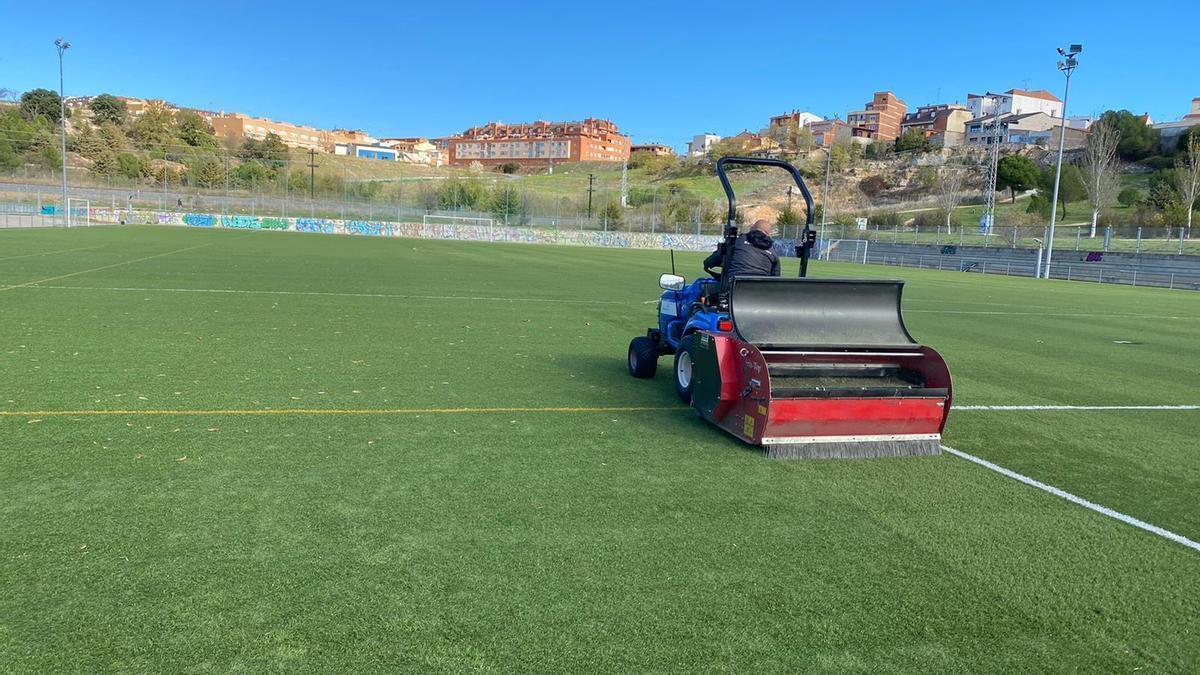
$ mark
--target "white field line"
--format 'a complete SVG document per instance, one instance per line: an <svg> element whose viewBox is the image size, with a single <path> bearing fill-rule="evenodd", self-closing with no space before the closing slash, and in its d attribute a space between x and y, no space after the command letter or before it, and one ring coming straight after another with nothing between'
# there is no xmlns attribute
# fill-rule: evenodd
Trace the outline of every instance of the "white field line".
<svg viewBox="0 0 1200 675"><path fill-rule="evenodd" d="M1200 405L955 405L950 408L955 411L1111 411L1122 410L1145 411L1191 411L1200 410Z"/></svg>
<svg viewBox="0 0 1200 675"><path fill-rule="evenodd" d="M513 302L529 302L594 305L599 304L617 305L644 304L658 304L658 299L643 301L586 300L525 297L400 294L302 291L243 289L175 288L125 287L103 287L48 285L35 283L10 286L0 286L0 290L18 287L63 290L107 291L124 292L157 292L310 296L429 300L459 300ZM1136 318L1172 320L1196 319L1200 317L1133 314L1027 312L921 309L908 309L905 313L937 313L975 315L1009 315L1063 317Z"/></svg>
<svg viewBox="0 0 1200 675"><path fill-rule="evenodd" d="M1066 500L1070 502L1132 526L1138 528L1200 552L1200 543L1178 534L1090 501L1063 490L1005 468L983 459L944 445L943 450L957 457L972 462L997 473Z"/></svg>
<svg viewBox="0 0 1200 675"><path fill-rule="evenodd" d="M236 289L173 288L68 286L35 284L22 286L33 289L78 290L95 291L191 293L230 294L303 296L366 298L433 300L462 300L508 302L531 302L593 305L598 304L626 305L631 304L623 301L603 300L585 300L527 297L397 294L305 291Z"/></svg>
<svg viewBox="0 0 1200 675"><path fill-rule="evenodd" d="M19 284L0 286L0 292L29 287L46 282L67 278L150 260L210 246L213 244L203 244L193 246L111 264L31 281Z"/></svg>
<svg viewBox="0 0 1200 675"><path fill-rule="evenodd" d="M90 250L102 247L98 244L97 246L83 247L50 251L45 252L17 255L4 257L0 257L0 261L10 260L33 257L46 256L78 251Z"/></svg>

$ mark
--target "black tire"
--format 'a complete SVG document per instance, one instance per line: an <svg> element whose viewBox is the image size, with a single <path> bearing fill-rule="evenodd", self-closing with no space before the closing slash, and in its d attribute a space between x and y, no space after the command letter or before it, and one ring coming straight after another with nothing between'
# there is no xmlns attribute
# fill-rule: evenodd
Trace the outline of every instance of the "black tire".
<svg viewBox="0 0 1200 675"><path fill-rule="evenodd" d="M694 384L694 363L691 344L691 338L687 337L682 342L675 355L673 371L673 378L677 395L684 403L691 404Z"/></svg>
<svg viewBox="0 0 1200 675"><path fill-rule="evenodd" d="M653 378L656 373L658 357L659 353L657 343L647 336L640 336L632 340L629 347L628 360L628 366L630 374L635 377L645 379Z"/></svg>

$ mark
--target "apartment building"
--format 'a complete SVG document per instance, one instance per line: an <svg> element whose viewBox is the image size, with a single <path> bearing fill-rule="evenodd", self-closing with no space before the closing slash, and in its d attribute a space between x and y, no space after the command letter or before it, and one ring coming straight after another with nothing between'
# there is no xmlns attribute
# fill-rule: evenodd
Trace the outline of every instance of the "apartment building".
<svg viewBox="0 0 1200 675"><path fill-rule="evenodd" d="M640 144L631 146L631 153L636 152L647 152L657 156L674 156L676 152L669 146L658 144Z"/></svg>
<svg viewBox="0 0 1200 675"><path fill-rule="evenodd" d="M1011 89L1003 93L968 94L967 105L973 119L990 115L1019 115L1040 112L1056 118L1061 118L1063 109L1062 101L1046 90L1033 90Z"/></svg>
<svg viewBox="0 0 1200 675"><path fill-rule="evenodd" d="M867 103L864 109L848 113L846 122L850 125L852 137L868 139L872 141L894 141L901 134L901 124L907 109L906 103L890 92L875 92L871 102Z"/></svg>
<svg viewBox="0 0 1200 675"><path fill-rule="evenodd" d="M851 137L851 130L848 124L838 119L820 119L809 123L805 126L813 136L814 143L819 147L831 148L837 140L847 139Z"/></svg>
<svg viewBox="0 0 1200 675"><path fill-rule="evenodd" d="M798 129L806 127L811 123L823 121L821 117L810 112L793 110L792 112L774 116L769 119L768 126L760 131L760 135L767 136L783 144L793 141L794 135Z"/></svg>
<svg viewBox="0 0 1200 675"><path fill-rule="evenodd" d="M445 152L427 137L392 137L379 140L379 145L395 149L399 153L397 161L425 164L433 166L441 166L445 161Z"/></svg>
<svg viewBox="0 0 1200 675"><path fill-rule="evenodd" d="M1062 120L1039 111L1030 113L1004 115L999 118L999 130L995 130L991 127L993 115L975 119L967 123L965 140L968 145L989 145L997 141L1012 145L1057 147ZM1089 132L1067 126L1065 147L1069 149L1083 147Z"/></svg>
<svg viewBox="0 0 1200 675"><path fill-rule="evenodd" d="M960 145L964 142L966 124L973 118L970 110L965 106L958 104L936 104L917 107L917 111L908 113L904 116L901 126L901 135L911 129L919 130L936 147L950 147Z"/></svg>
<svg viewBox="0 0 1200 675"><path fill-rule="evenodd" d="M722 140L721 136L711 133L697 134L689 142L687 148L687 157L701 157L706 156L712 147L714 145Z"/></svg>
<svg viewBox="0 0 1200 675"><path fill-rule="evenodd" d="M448 159L451 166L479 162L484 165L494 165L511 162L519 164L540 164L553 160L568 162L626 162L632 149L630 139L620 134L616 125L610 121L590 118L581 121L559 122L540 121L518 124L491 123L469 129L448 139Z"/></svg>
<svg viewBox="0 0 1200 675"><path fill-rule="evenodd" d="M236 140L247 139L264 140L269 133L278 136L286 146L325 152L332 148L334 142L353 143L354 139L344 138L332 139L329 132L314 128L262 118L251 117L240 113L226 113L210 119L215 135L219 138Z"/></svg>

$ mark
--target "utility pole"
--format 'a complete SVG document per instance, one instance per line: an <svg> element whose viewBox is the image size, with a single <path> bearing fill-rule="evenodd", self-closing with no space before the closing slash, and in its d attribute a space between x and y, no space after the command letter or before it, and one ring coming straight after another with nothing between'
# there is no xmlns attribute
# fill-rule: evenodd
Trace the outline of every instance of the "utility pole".
<svg viewBox="0 0 1200 675"><path fill-rule="evenodd" d="M830 202L829 195L829 190L831 163L832 143L825 147L827 157L824 180L824 186L822 194L820 232L820 240L824 242L825 236L825 230L828 207ZM833 133L836 140L836 126Z"/></svg>
<svg viewBox="0 0 1200 675"><path fill-rule="evenodd" d="M1003 133L1000 123L1001 110L1003 99L998 95L993 103L992 120L986 124L988 147L988 159L985 169L983 190L984 204L983 213L981 217L981 230L985 237L990 236L995 220L995 198L999 156L1003 138Z"/></svg>
<svg viewBox="0 0 1200 675"><path fill-rule="evenodd" d="M1044 274L1045 279L1050 279L1050 265L1052 256L1055 231L1058 198L1065 141L1066 109L1069 92L1070 77L1077 65L1076 56L1082 52L1082 44L1072 44L1067 51L1058 47L1058 53L1065 58L1056 65L1065 75L1066 80L1060 126L1060 138L1057 159L1054 186L1052 195L1051 210L1046 247L1046 262Z"/></svg>
<svg viewBox="0 0 1200 675"><path fill-rule="evenodd" d="M588 194L588 220L592 218L593 209L592 196L593 198L594 187L593 187L595 178L594 174L590 173L588 175L589 185L587 190Z"/></svg>
<svg viewBox="0 0 1200 675"><path fill-rule="evenodd" d="M66 142L67 128L67 119L65 105L65 96L63 70L63 54L72 45L61 38L56 38L55 43L59 57L60 75L61 155L62 183L62 196L66 227L70 228L70 213L68 201Z"/></svg>
<svg viewBox="0 0 1200 675"><path fill-rule="evenodd" d="M623 164L622 172L621 193L621 198L620 203L622 208L627 208L628 204L628 160L627 158Z"/></svg>
<svg viewBox="0 0 1200 675"><path fill-rule="evenodd" d="M315 185L315 168L318 166L315 162L315 149L310 148L310 161L307 165L310 170L310 217L313 217L314 213Z"/></svg>

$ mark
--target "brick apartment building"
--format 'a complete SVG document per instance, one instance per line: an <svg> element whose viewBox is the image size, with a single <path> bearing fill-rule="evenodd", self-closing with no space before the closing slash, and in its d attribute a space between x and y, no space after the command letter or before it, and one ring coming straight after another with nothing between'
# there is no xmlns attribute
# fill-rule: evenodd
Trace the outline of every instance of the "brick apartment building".
<svg viewBox="0 0 1200 675"><path fill-rule="evenodd" d="M972 113L967 107L959 104L937 104L921 106L914 112L908 113L904 116L901 126L901 134L911 129L917 129L937 147L949 147L963 144L966 125L972 118Z"/></svg>
<svg viewBox="0 0 1200 675"><path fill-rule="evenodd" d="M819 147L831 148L837 140L850 138L851 134L849 125L838 119L822 119L807 123L806 127L812 135L814 143Z"/></svg>
<svg viewBox="0 0 1200 675"><path fill-rule="evenodd" d="M511 162L519 164L542 164L550 160L569 162L626 162L632 149L629 138L620 134L616 125L610 121L589 118L582 121L562 122L538 122L519 124L491 123L471 129L449 138L447 143L448 157L450 165L463 165L478 161L484 165L495 165Z"/></svg>
<svg viewBox="0 0 1200 675"><path fill-rule="evenodd" d="M852 136L877 141L894 141L901 134L901 125L907 109L906 103L889 91L875 93L872 100L862 110L851 112L847 115L847 122L850 126Z"/></svg>

